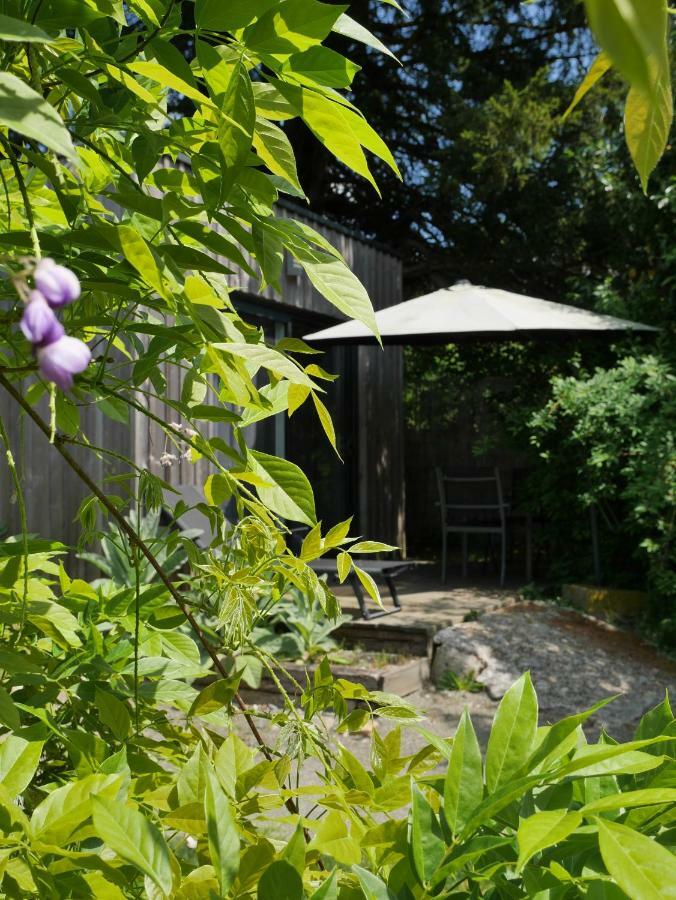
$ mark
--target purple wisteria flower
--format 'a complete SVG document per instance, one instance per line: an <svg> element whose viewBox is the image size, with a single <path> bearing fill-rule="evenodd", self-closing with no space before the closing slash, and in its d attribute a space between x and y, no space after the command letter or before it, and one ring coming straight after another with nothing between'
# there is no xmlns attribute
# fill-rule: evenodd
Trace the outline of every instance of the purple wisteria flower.
<svg viewBox="0 0 676 900"><path fill-rule="evenodd" d="M37 290L31 290L29 297L29 301L26 305L20 325L22 332L27 339L34 344L40 345L53 343L64 335L64 328L58 320L42 294Z"/></svg>
<svg viewBox="0 0 676 900"><path fill-rule="evenodd" d="M75 274L65 267L56 264L53 260L47 258L39 261L33 272L36 288L29 292L20 325L23 334L32 344L37 356L39 370L43 377L65 391L73 386L73 376L85 370L91 359L90 349L83 341L65 334L64 328L57 318L53 310L76 300L80 294L80 284Z"/></svg>
<svg viewBox="0 0 676 900"><path fill-rule="evenodd" d="M43 258L38 263L33 273L35 285L52 307L59 308L72 302L80 296L81 288L77 276L68 268L58 264L51 258Z"/></svg>
<svg viewBox="0 0 676 900"><path fill-rule="evenodd" d="M60 337L54 342L37 348L37 356L40 372L47 380L52 382L65 391L73 386L73 375L80 373L86 369L91 359L91 353L89 347L79 339L66 335Z"/></svg>

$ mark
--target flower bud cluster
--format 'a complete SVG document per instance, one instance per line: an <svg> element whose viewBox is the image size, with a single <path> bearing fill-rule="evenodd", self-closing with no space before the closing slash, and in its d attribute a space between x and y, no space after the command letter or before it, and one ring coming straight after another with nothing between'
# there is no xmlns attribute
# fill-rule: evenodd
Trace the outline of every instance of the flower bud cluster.
<svg viewBox="0 0 676 900"><path fill-rule="evenodd" d="M185 439L191 440L197 436L197 431L186 425L178 422L174 422L167 425L171 430L181 435L183 439L178 441L177 448L180 452L179 455L172 453L165 449L164 453L160 456L159 461L160 465L165 469L171 468L174 462L181 460L186 461L191 459L191 447L185 443Z"/></svg>
<svg viewBox="0 0 676 900"><path fill-rule="evenodd" d="M91 353L86 344L79 339L66 335L64 328L54 312L78 299L80 295L80 284L76 275L69 269L56 263L51 258L43 258L37 264L33 272L34 289L29 292L20 327L25 337L32 343L37 357L39 369L44 378L65 390L73 386L73 376L85 370L91 359Z"/></svg>

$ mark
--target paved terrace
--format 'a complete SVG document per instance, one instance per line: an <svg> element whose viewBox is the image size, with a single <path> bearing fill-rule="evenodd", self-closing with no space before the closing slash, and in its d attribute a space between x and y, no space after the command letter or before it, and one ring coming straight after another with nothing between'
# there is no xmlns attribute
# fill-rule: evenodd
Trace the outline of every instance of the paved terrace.
<svg viewBox="0 0 676 900"><path fill-rule="evenodd" d="M382 624L402 628L413 626L426 627L433 633L447 626L461 623L468 614L479 615L493 610L517 598L520 584L516 582L502 590L497 586L495 578L477 578L463 579L451 576L446 584L442 583L436 566L431 565L399 576L395 581L402 609L394 615L366 621L359 619L360 623L371 626ZM360 614L354 592L348 584L332 588L340 601L345 614L358 618ZM382 599L387 609L392 608L392 602L386 585L379 581ZM378 611L374 603L368 601L369 610Z"/></svg>

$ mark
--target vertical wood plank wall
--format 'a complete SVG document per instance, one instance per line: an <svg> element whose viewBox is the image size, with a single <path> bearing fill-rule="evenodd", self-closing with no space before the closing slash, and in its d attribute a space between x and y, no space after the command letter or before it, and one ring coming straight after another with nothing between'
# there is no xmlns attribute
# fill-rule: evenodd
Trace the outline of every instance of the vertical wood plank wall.
<svg viewBox="0 0 676 900"><path fill-rule="evenodd" d="M403 361L401 348L389 347L384 350L363 347L358 350L358 407L354 411L354 427L359 433L358 511L359 530L370 537L404 546L404 476L402 387ZM44 537L61 540L73 547L80 530L73 518L87 491L33 424L19 413L8 396L0 393L0 409L20 472L28 515L28 530ZM402 301L401 262L381 249L323 221L305 217L302 210L280 207L277 214L307 221L341 251L350 267L365 285L377 310ZM92 443L133 458L137 464L161 473L159 458L166 446L161 428L140 414L134 414L128 427L104 417L96 407L81 410L82 428ZM315 291L305 275L290 274L284 269L281 296L269 287L259 293L257 281L241 270L229 277L230 286L257 296L272 306L278 302L339 320L345 318ZM18 509L4 459L0 469L0 526L5 525L10 534L19 532ZM167 472L170 483L202 484L208 473L207 463L179 462ZM120 469L118 464L75 448L74 453L98 484ZM166 366L167 399L179 399L182 379L177 369ZM173 422L178 417L166 403L152 399L149 409L163 421ZM206 423L207 434L223 433L223 425ZM47 416L46 403L40 411Z"/></svg>

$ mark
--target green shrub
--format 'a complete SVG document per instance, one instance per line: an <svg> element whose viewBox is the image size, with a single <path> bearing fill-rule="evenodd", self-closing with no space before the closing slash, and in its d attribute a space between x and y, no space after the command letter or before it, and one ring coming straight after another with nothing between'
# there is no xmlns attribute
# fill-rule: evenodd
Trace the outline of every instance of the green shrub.
<svg viewBox="0 0 676 900"><path fill-rule="evenodd" d="M612 561L606 574L610 582L629 568L627 562L633 558L635 570L646 572L649 586L655 597L673 603L676 599L676 438L676 376L668 363L655 356L625 357L614 368L598 369L589 377L556 377L552 383L552 399L532 420L533 440L546 462L551 490L566 484L576 497L576 508L581 512L593 502L600 510L602 528L607 521L615 529L619 546L617 572L613 572Z"/></svg>
<svg viewBox="0 0 676 900"><path fill-rule="evenodd" d="M669 896L676 865L671 849L676 811L676 724L667 699L643 717L633 741L621 745L605 734L588 744L581 726L603 705L539 729L537 699L526 674L502 698L483 758L467 712L452 739L436 738L419 725L420 715L402 699L333 677L325 660L312 677L268 722L271 744L255 749L241 740L236 691L254 661L280 682L285 670L253 640L242 645L248 656L231 655L226 678L218 678L196 642L187 635L162 583L140 586L137 644L134 633L136 589L127 587L107 593L68 577L59 561L66 548L31 539L28 548L28 601L24 609L16 601L24 587L21 541L0 545L0 608L5 626L21 627L21 639L0 651L4 680L0 693L0 721L6 733L0 747L0 820L3 897L205 897L315 898L530 897L548 890L552 896ZM365 766L340 743L340 734L361 729L373 721L370 765ZM411 754L401 748L404 727L418 728L423 746ZM335 718L339 739L326 733L325 714Z"/></svg>
<svg viewBox="0 0 676 900"><path fill-rule="evenodd" d="M106 578L99 581L103 584L120 587L135 584L137 569L140 583L144 585L159 579L157 573L145 557L136 560L131 546L127 537L119 527L111 523L106 534L101 535L101 553L81 553L80 558L92 564L101 571ZM128 523L143 540L167 575L172 576L186 563L188 556L180 539L190 539L200 534L200 530L183 530L180 534L160 525L161 510L150 511L145 515L139 516L136 510L132 509L127 519Z"/></svg>
<svg viewBox="0 0 676 900"><path fill-rule="evenodd" d="M276 214L279 193L305 199L287 132L278 123L297 118L337 159L376 185L365 151L399 172L388 149L345 95L358 68L324 43L334 33L379 46L339 5L309 0L66 0L2 4L0 96L1 267L0 387L90 492L78 512L84 545L95 536L98 519L114 522L102 564L111 581L97 587L69 577L61 561L68 548L29 536L22 485L3 421L0 432L23 533L0 544L0 724L0 881L6 898L292 898L423 897L432 891L469 896L531 895L534 890L602 890L614 884L631 896L672 890L673 763L666 757L675 727L667 703L643 721L639 743L584 745L579 717L538 733L535 699L527 676L507 695L496 718L483 770L467 716L452 743L434 738L412 757L402 753L400 728L374 734L369 771L326 732L321 714L330 713L340 733L359 730L370 722L417 723L421 716L401 698L333 678L325 658L292 698L277 660L251 639L265 599L273 606L294 586L335 619L338 602L308 564L334 550L341 581L354 570L375 601L378 589L349 555L392 549L349 536L350 519L327 528L317 520L312 488L297 466L246 446L246 425L311 404L335 447L335 432L320 395L331 376L306 359L304 342L286 339L272 346L236 312L230 294L230 263L266 286L278 287L286 253L339 311L377 331L370 300L338 251L306 223ZM165 484L110 447L93 445L82 410L93 408L124 427L138 414L163 431L162 464L200 459L210 466L200 510L210 521L213 540L204 552L183 535L143 534L143 516L156 515ZM597 36L631 84L629 119L648 126L628 132L644 182L666 143L664 97L650 78L668 79L666 7L649 9L650 29L613 6L610 30L596 17ZM277 680L284 704L279 713L247 707L238 691L258 670ZM548 813L545 832L565 855L555 864L531 838ZM88 471L92 455L122 468L99 484ZM310 527L298 556L287 545L289 520ZM169 404L179 424L160 421L148 400ZM222 515L225 500L237 509L236 527ZM188 571L176 573L178 546L186 554ZM447 778L435 772L440 758L450 759ZM250 730L253 750L237 735L240 725ZM220 423L229 439L212 435L208 422ZM180 397L167 389L180 373ZM169 104L181 97L182 118Z"/></svg>

